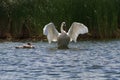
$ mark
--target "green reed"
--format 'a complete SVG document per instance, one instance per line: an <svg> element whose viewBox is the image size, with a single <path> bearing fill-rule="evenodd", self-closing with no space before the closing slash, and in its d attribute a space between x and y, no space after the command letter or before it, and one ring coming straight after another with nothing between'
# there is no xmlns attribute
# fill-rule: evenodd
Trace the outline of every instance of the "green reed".
<svg viewBox="0 0 120 80"><path fill-rule="evenodd" d="M50 22L54 22L58 29L59 29L60 25L62 21L66 21L68 27L66 28L69 29L70 25L75 21L80 22L88 26L90 32L92 37L95 38L103 39L108 38L119 38L120 36L120 26L119 28L120 22L120 9L119 11L120 5L120 1L118 0L1 0L0 3L0 36L5 33L9 33L14 37L19 37L23 35L23 33L27 34L29 37L36 36L41 36L43 35L42 30L45 24L49 23ZM26 29L25 31L23 30Z"/></svg>

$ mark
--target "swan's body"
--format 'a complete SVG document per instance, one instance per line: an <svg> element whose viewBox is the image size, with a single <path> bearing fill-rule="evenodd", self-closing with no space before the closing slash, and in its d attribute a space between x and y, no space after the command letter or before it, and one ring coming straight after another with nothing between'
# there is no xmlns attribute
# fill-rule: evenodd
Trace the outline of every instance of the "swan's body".
<svg viewBox="0 0 120 80"><path fill-rule="evenodd" d="M64 26L66 25L65 22L62 22L61 27L61 33L59 33L55 27L56 26L52 23L50 23L46 25L45 26L43 29L43 34L46 35L47 35L48 42L51 43L53 41L57 41L58 43L58 47L59 49L63 49L68 48L68 45L70 41L72 41L76 42L77 38L79 34L83 34L88 33L88 29L84 24L76 22L73 22L69 30L67 31L69 32L65 32L63 29Z"/></svg>

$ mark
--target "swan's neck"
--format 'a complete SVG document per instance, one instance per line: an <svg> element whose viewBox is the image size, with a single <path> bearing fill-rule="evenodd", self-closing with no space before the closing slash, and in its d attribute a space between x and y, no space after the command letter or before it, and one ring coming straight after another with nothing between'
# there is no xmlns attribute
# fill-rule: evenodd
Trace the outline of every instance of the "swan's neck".
<svg viewBox="0 0 120 80"><path fill-rule="evenodd" d="M63 30L63 26L64 26L62 23L61 28L61 33L67 33Z"/></svg>

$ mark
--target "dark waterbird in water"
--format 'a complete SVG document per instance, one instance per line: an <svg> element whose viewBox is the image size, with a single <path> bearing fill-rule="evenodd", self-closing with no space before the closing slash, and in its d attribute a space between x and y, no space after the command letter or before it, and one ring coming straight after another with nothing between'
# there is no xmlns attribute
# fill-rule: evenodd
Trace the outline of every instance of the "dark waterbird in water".
<svg viewBox="0 0 120 80"><path fill-rule="evenodd" d="M24 48L22 49L27 48L35 48L32 44L28 42L28 43L21 46L17 46L14 48Z"/></svg>
<svg viewBox="0 0 120 80"><path fill-rule="evenodd" d="M83 34L88 33L88 29L84 24L77 22L73 22L69 30L67 31L69 32L64 31L63 28L65 25L66 27L66 23L64 22L62 22L61 27L61 33L59 33L55 27L55 26L52 22L47 24L46 24L43 29L43 34L47 36L48 42L51 43L53 41L57 41L58 47L58 49L68 49L68 45L70 41L72 41L76 42L77 38L79 34Z"/></svg>

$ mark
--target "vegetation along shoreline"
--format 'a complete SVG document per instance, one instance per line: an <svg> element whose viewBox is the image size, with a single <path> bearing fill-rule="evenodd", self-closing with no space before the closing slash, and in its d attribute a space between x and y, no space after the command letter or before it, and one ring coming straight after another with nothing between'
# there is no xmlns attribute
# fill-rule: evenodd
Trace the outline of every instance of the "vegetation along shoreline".
<svg viewBox="0 0 120 80"><path fill-rule="evenodd" d="M9 40L20 40L24 39L37 40L46 40L46 38L47 37L43 36L43 28L47 23L51 22L55 23L56 28L59 30L59 29L61 22L65 21L67 25L66 29L64 30L68 30L72 22L79 22L84 24L88 27L89 31L89 34L81 35L79 35L78 40L85 39L98 39L102 40L107 39L119 39L120 37L120 0L91 0L93 1L89 0L0 0L0 39Z"/></svg>

